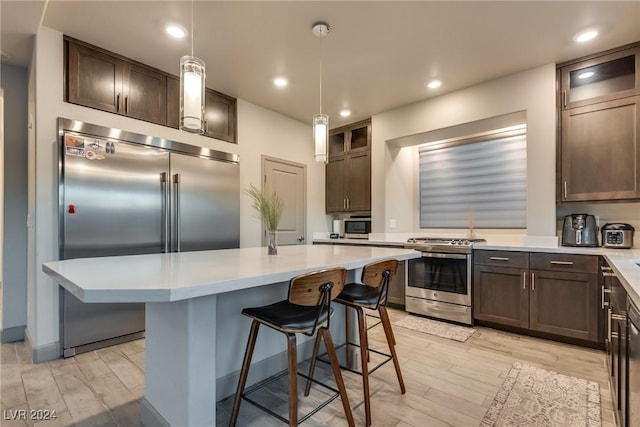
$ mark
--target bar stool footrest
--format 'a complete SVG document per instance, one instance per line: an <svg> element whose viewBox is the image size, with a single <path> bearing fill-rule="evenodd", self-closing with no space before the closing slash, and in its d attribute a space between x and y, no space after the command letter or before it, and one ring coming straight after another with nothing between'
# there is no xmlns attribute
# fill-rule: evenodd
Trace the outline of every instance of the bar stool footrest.
<svg viewBox="0 0 640 427"><path fill-rule="evenodd" d="M374 372L392 359L392 355L387 353L382 352L368 347L368 351L373 352L379 355L384 357L384 360L380 362L372 368L368 370L368 374L370 375ZM356 374L362 375L362 371L350 367L343 364L340 360L340 368ZM316 359L319 361L329 364L328 356L326 352L325 353L318 355ZM350 342L345 343L335 347L337 354L340 348L347 346L352 346L360 348L359 344L357 344ZM356 359L356 361L360 362L359 355Z"/></svg>
<svg viewBox="0 0 640 427"><path fill-rule="evenodd" d="M273 416L283 422L289 425L289 420L286 418L248 397L251 394L275 382L288 375L288 371L286 370L246 389L244 393L241 394L241 398L256 407ZM313 382L333 392L334 393L317 406L311 411L298 419L298 424L302 423L339 397L340 395L338 390L326 384L316 380L298 371L297 375Z"/></svg>

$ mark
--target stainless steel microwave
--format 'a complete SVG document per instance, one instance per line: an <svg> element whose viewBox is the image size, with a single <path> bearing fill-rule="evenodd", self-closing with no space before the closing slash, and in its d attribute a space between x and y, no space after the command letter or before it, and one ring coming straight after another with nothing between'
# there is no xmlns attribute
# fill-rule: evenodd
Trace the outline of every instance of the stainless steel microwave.
<svg viewBox="0 0 640 427"><path fill-rule="evenodd" d="M371 231L371 218L350 218L348 219L344 219L344 237L347 238L364 239L368 239L368 236Z"/></svg>

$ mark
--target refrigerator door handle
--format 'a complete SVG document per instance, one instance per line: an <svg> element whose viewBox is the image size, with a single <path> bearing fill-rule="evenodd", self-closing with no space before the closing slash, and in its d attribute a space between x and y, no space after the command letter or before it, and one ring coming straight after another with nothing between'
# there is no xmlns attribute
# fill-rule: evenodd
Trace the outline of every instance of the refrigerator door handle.
<svg viewBox="0 0 640 427"><path fill-rule="evenodd" d="M173 180L175 192L175 216L174 214L175 222L175 238L176 252L181 252L181 241L180 228L181 230L180 221L180 174L177 173L173 175Z"/></svg>
<svg viewBox="0 0 640 427"><path fill-rule="evenodd" d="M162 251L164 253L169 253L169 209L168 190L167 173L163 171L160 175L161 185L162 209L162 241L161 239Z"/></svg>

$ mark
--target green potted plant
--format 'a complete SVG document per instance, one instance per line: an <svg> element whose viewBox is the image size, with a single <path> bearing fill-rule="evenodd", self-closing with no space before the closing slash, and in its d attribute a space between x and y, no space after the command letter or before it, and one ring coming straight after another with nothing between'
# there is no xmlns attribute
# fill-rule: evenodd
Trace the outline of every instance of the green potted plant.
<svg viewBox="0 0 640 427"><path fill-rule="evenodd" d="M269 192L267 188L259 189L253 185L244 191L252 198L252 205L256 210L259 218L268 232L268 255L277 255L276 231L284 208L284 202L275 191Z"/></svg>

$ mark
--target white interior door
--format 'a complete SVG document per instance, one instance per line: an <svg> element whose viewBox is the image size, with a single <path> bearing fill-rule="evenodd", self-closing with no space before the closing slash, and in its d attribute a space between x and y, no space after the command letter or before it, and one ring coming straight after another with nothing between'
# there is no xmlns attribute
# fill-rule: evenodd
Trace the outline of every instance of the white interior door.
<svg viewBox="0 0 640 427"><path fill-rule="evenodd" d="M284 201L284 210L277 231L277 245L286 245L305 244L306 218L306 166L288 161L263 156L263 185L271 191L275 191ZM263 245L266 244L266 231L263 227Z"/></svg>

